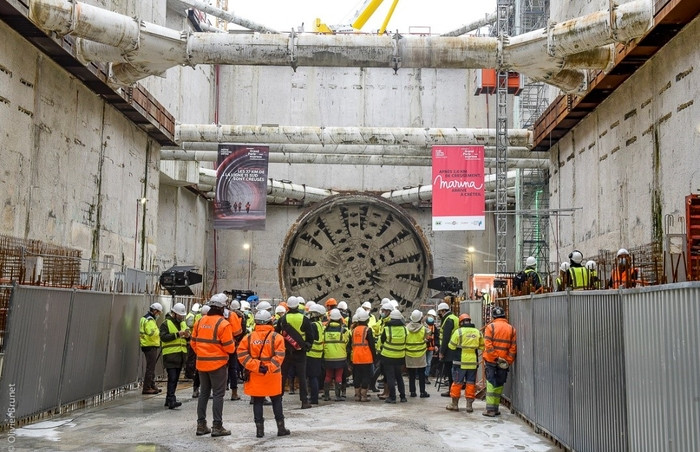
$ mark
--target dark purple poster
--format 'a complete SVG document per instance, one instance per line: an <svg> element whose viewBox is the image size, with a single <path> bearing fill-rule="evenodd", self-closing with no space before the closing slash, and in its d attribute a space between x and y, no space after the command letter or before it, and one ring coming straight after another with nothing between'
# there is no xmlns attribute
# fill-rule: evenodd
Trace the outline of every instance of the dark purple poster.
<svg viewBox="0 0 700 452"><path fill-rule="evenodd" d="M214 229L264 230L266 217L267 180L269 154L269 146L219 144L218 151L217 182L214 209Z"/></svg>

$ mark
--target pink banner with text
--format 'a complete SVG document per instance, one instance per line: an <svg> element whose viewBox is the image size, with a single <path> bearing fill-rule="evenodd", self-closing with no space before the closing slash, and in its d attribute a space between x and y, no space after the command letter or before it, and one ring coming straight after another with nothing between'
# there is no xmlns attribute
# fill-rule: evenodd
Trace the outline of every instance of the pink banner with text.
<svg viewBox="0 0 700 452"><path fill-rule="evenodd" d="M460 230L485 230L484 155L484 146L432 146L432 229L437 231Z"/></svg>

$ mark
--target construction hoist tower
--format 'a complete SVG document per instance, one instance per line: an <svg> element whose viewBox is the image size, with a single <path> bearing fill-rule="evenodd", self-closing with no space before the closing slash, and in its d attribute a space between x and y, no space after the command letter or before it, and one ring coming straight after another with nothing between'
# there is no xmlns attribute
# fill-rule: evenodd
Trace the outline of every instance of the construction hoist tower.
<svg viewBox="0 0 700 452"><path fill-rule="evenodd" d="M496 102L497 106L496 117L496 241L496 275L506 273L507 269L507 249L506 245L507 233L507 160L508 137L507 133L508 121L507 101L508 87L508 71L504 66L503 49L507 41L509 24L509 11L512 0L498 0L497 5L498 69L497 73Z"/></svg>

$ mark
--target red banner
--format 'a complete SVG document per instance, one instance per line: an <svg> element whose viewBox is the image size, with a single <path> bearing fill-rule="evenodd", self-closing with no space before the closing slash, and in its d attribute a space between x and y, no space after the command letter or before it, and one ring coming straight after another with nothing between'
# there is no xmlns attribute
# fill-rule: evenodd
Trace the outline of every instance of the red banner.
<svg viewBox="0 0 700 452"><path fill-rule="evenodd" d="M444 230L485 230L484 160L484 146L432 146L432 229L437 231Z"/></svg>
<svg viewBox="0 0 700 452"><path fill-rule="evenodd" d="M214 207L214 229L264 230L266 217L267 178L269 155L269 146L219 144L218 156L216 196Z"/></svg>

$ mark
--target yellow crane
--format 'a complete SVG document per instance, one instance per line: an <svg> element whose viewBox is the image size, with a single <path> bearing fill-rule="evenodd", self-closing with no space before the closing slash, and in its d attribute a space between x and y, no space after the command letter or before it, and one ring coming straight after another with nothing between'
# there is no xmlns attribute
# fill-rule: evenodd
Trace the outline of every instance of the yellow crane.
<svg viewBox="0 0 700 452"><path fill-rule="evenodd" d="M383 0L365 0L361 7L357 10L349 25L340 25L330 26L322 22L320 18L316 18L314 22L313 31L317 33L332 33L358 31L362 28L383 2ZM394 12L399 0L393 0L392 4L377 34L384 34L388 25L390 19Z"/></svg>

